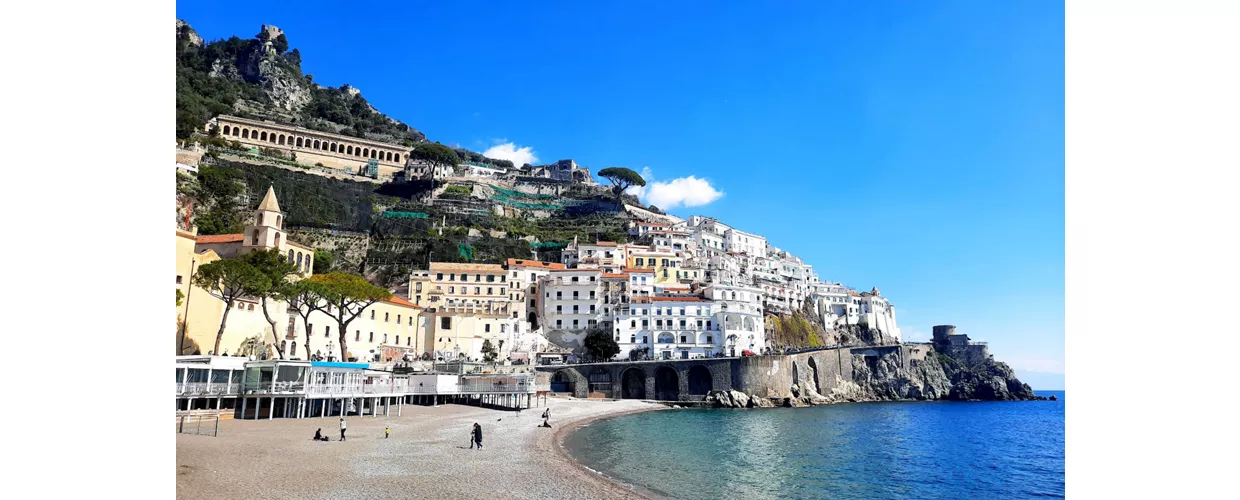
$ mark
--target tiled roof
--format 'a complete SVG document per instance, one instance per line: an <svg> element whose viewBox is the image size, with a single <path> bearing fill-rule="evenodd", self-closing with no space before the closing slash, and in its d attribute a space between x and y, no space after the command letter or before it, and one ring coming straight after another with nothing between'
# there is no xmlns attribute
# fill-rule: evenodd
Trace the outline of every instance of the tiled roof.
<svg viewBox="0 0 1240 500"><path fill-rule="evenodd" d="M603 241L599 241L595 243L592 245L599 246L617 246L616 242Z"/></svg>
<svg viewBox="0 0 1240 500"><path fill-rule="evenodd" d="M554 270L559 270L566 269L565 265L560 263L550 263L532 260L526 260L509 258L506 263L506 266L510 268L514 266L520 266L534 268L542 268Z"/></svg>
<svg viewBox="0 0 1240 500"><path fill-rule="evenodd" d="M629 268L625 268L624 271L626 273L648 273L653 274L654 270L649 269Z"/></svg>
<svg viewBox="0 0 1240 500"><path fill-rule="evenodd" d="M244 234L222 234L220 235L216 235L198 236L195 241L198 243L217 243L240 242L244 240Z"/></svg>
<svg viewBox="0 0 1240 500"><path fill-rule="evenodd" d="M627 279L630 275L626 273L604 273L601 277L605 279L612 278Z"/></svg>
<svg viewBox="0 0 1240 500"><path fill-rule="evenodd" d="M422 307L414 304L403 298L397 295L393 295L391 298L385 301L386 302L406 307L418 309L422 309Z"/></svg>

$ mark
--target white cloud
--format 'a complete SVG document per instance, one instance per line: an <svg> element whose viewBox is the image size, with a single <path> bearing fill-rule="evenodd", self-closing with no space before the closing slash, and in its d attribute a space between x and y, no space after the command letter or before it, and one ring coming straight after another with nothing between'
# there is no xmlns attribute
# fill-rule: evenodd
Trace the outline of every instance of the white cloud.
<svg viewBox="0 0 1240 500"><path fill-rule="evenodd" d="M494 146L481 153L485 156L494 159L502 159L512 161L515 166L519 167L525 163L534 164L539 160L531 146L519 147L512 142L506 142Z"/></svg>
<svg viewBox="0 0 1240 500"><path fill-rule="evenodd" d="M629 188L627 192L636 196L646 204L656 206L663 210L669 210L680 206L691 207L706 205L722 197L724 193L714 188L708 180L694 176L690 176L673 179L669 181L655 181L650 167L643 167L640 173L647 182L646 186L636 186Z"/></svg>

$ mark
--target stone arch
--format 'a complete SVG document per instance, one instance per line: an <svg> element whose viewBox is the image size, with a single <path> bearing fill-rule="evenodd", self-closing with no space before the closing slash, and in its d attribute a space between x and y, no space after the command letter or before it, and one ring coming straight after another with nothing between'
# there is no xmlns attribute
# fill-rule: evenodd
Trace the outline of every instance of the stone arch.
<svg viewBox="0 0 1240 500"><path fill-rule="evenodd" d="M301 252L297 252L296 257L296 263L299 267L302 265L303 255Z"/></svg>
<svg viewBox="0 0 1240 500"><path fill-rule="evenodd" d="M552 392L570 392L576 397L587 397L586 391L588 384L584 378L574 369L566 368L558 371L552 374L550 387Z"/></svg>
<svg viewBox="0 0 1240 500"><path fill-rule="evenodd" d="M756 331L756 326L753 318L746 316L743 320L743 329L746 331Z"/></svg>
<svg viewBox="0 0 1240 500"><path fill-rule="evenodd" d="M599 392L597 393L611 394L612 390L612 375L610 371L601 367L596 367L590 374L588 378L589 387L587 392L592 393Z"/></svg>
<svg viewBox="0 0 1240 500"><path fill-rule="evenodd" d="M278 144L281 145L285 145L285 140L286 138L284 134L280 134L278 138Z"/></svg>
<svg viewBox="0 0 1240 500"><path fill-rule="evenodd" d="M370 158L373 159L377 159L378 150L371 150L370 154Z"/></svg>
<svg viewBox="0 0 1240 500"><path fill-rule="evenodd" d="M621 392L620 397L623 399L646 399L646 377L644 371L636 367L630 367L622 372L621 379Z"/></svg>
<svg viewBox="0 0 1240 500"><path fill-rule="evenodd" d="M274 244L275 248L278 249L281 243L281 233L277 232L275 233Z"/></svg>
<svg viewBox="0 0 1240 500"><path fill-rule="evenodd" d="M251 245L258 245L259 237L259 231L258 229L254 229L252 233L252 238Z"/></svg>
<svg viewBox="0 0 1240 500"><path fill-rule="evenodd" d="M690 395L704 395L713 390L712 376L708 368L703 365L697 365L690 368L688 372L688 391Z"/></svg>
<svg viewBox="0 0 1240 500"><path fill-rule="evenodd" d="M672 333L668 332L663 332L658 334L657 339L657 343L662 344L667 344L676 343L675 337Z"/></svg>
<svg viewBox="0 0 1240 500"><path fill-rule="evenodd" d="M295 252L293 249L289 249L288 252L288 262L292 264L295 260Z"/></svg>
<svg viewBox="0 0 1240 500"><path fill-rule="evenodd" d="M224 136L230 135L230 126L226 125L222 127L222 135L226 135Z"/></svg>
<svg viewBox="0 0 1240 500"><path fill-rule="evenodd" d="M261 131L260 140L265 142L268 140L266 131Z"/></svg>
<svg viewBox="0 0 1240 500"><path fill-rule="evenodd" d="M659 366L655 371L655 399L663 401L675 401L679 400L679 377L675 370L668 366Z"/></svg>
<svg viewBox="0 0 1240 500"><path fill-rule="evenodd" d="M809 369L809 383L807 384L807 388L812 389L814 393L820 393L819 382L819 374L817 364L813 357L809 357L807 361L807 365Z"/></svg>
<svg viewBox="0 0 1240 500"><path fill-rule="evenodd" d="M303 140L300 136L295 139L295 147L299 148L303 147Z"/></svg>
<svg viewBox="0 0 1240 500"><path fill-rule="evenodd" d="M352 155L353 153L353 147L350 145L346 145L346 154Z"/></svg>
<svg viewBox="0 0 1240 500"><path fill-rule="evenodd" d="M329 147L329 151L332 152L337 152L337 144L335 143L331 143Z"/></svg>
<svg viewBox="0 0 1240 500"><path fill-rule="evenodd" d="M799 372L797 364L794 358L791 363L792 365L791 369L792 375L792 383L797 386L800 383Z"/></svg>
<svg viewBox="0 0 1240 500"><path fill-rule="evenodd" d="M363 148L362 151L362 156L365 157L369 157L370 152L369 148Z"/></svg>
<svg viewBox="0 0 1240 500"><path fill-rule="evenodd" d="M305 273L310 273L312 268L311 263L313 254L306 254L304 264L304 269L303 267Z"/></svg>
<svg viewBox="0 0 1240 500"><path fill-rule="evenodd" d="M396 163L400 163L402 162L400 153L398 153L394 155L394 160Z"/></svg>
<svg viewBox="0 0 1240 500"><path fill-rule="evenodd" d="M320 149L320 141L316 139L313 142L313 149Z"/></svg>
<svg viewBox="0 0 1240 500"><path fill-rule="evenodd" d="M249 137L249 130L247 129L243 129L241 135L243 139L248 139Z"/></svg>

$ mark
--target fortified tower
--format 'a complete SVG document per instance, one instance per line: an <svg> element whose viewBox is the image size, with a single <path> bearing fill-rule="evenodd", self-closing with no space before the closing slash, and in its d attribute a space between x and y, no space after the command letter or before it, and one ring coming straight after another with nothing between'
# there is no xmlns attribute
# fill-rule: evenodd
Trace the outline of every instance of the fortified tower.
<svg viewBox="0 0 1240 500"><path fill-rule="evenodd" d="M955 325L935 325L932 330L932 337L934 345L941 345L946 346L949 342L948 336L954 334L956 329Z"/></svg>

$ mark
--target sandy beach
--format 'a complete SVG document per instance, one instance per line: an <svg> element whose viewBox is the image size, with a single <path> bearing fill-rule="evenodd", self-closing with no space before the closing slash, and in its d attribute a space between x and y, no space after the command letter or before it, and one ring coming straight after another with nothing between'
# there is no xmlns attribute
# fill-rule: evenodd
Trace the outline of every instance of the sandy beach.
<svg viewBox="0 0 1240 500"><path fill-rule="evenodd" d="M560 441L572 428L597 418L665 407L633 400L608 401L551 398L548 403L552 413L552 429L540 428L542 407L516 413L459 405L405 406L400 417L348 417L347 441L340 442L338 417L249 421L221 420L219 437L177 434L177 499L263 498L326 498L569 499L603 499L648 498L650 493L607 479L572 461L561 448ZM483 426L483 450L469 449L468 432L475 421ZM331 442L315 442L310 438L319 427ZM391 438L384 439L384 426L391 427Z"/></svg>

